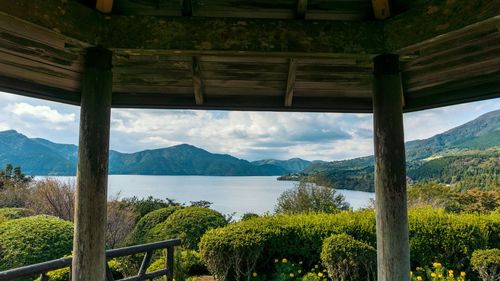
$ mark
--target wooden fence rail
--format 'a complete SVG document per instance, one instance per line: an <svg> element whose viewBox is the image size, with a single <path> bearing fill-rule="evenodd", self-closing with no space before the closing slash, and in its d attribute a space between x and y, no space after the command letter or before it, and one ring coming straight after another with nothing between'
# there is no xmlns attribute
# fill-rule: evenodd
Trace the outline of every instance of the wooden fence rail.
<svg viewBox="0 0 500 281"><path fill-rule="evenodd" d="M165 276L167 281L173 281L174 255L174 247L182 244L180 239L169 240L109 250L106 253L107 260L119 257L129 256L136 254L145 253L144 257L137 275L118 280L114 280L112 273L108 265L106 267L106 281L136 281L151 280L156 277ZM31 278L39 276L41 281L49 281L47 273L56 270L71 267L72 261L72 257L67 257L59 259L8 270L0 272L0 281L12 281L24 278ZM151 272L146 272L151 263L154 250L166 250L166 254L165 268ZM72 279L68 275L68 280Z"/></svg>

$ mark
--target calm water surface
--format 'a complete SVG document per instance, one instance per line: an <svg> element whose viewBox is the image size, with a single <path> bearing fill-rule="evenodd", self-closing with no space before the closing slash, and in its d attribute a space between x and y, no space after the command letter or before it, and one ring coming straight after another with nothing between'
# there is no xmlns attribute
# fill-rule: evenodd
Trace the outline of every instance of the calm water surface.
<svg viewBox="0 0 500 281"><path fill-rule="evenodd" d="M206 176L153 176L131 175L110 175L109 180L109 196L119 194L121 198L136 196L140 198L150 196L163 199L169 198L181 203L188 203L192 201L206 200L213 203L212 208L224 214L236 213L237 217L245 213L250 212L261 214L268 212L273 212L276 200L283 191L294 187L295 182L285 181L277 181L275 176L251 177L228 177ZM347 202L355 209L366 206L370 198L374 197L374 193L346 190L339 190L346 198ZM57 177L63 180L74 179L74 177Z"/></svg>

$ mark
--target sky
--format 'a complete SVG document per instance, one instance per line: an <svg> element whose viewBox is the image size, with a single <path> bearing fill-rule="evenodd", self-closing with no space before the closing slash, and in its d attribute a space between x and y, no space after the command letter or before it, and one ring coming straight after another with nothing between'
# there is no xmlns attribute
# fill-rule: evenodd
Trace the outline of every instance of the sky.
<svg viewBox="0 0 500 281"><path fill-rule="evenodd" d="M112 109L111 122L111 149L126 153L165 147L185 143L191 144L214 153L226 153L246 160L303 158L309 160L340 160L373 154L373 119L371 114L309 113L250 112L234 111L155 110L135 109ZM78 144L79 107L36 99L0 92L0 131L13 129L31 138L44 138L54 142ZM424 139L467 122L487 112L500 109L500 98L404 114L405 140Z"/></svg>

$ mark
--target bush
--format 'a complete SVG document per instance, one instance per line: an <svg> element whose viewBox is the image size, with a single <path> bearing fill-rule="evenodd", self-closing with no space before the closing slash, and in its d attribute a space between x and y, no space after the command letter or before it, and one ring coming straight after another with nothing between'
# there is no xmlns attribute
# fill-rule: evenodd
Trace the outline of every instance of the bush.
<svg viewBox="0 0 500 281"><path fill-rule="evenodd" d="M6 216L0 215L0 225L5 222L8 221L7 218L4 217Z"/></svg>
<svg viewBox="0 0 500 281"><path fill-rule="evenodd" d="M64 220L73 221L75 189L75 183L71 181L66 181L66 182L56 179L47 178L36 182L32 189L27 203L29 208L33 210L37 214L43 214L58 217Z"/></svg>
<svg viewBox="0 0 500 281"><path fill-rule="evenodd" d="M161 223L166 220L169 216L177 210L182 207L176 206L169 206L171 207L164 208L149 212L140 219L134 228L128 239L128 244L130 245L141 244L146 242L146 237L151 229L152 229L157 225Z"/></svg>
<svg viewBox="0 0 500 281"><path fill-rule="evenodd" d="M148 234L148 242L177 238L181 238L183 247L190 249L196 250L201 237L209 229L225 226L227 222L223 215L216 211L206 208L192 207L188 207L176 211L172 214L163 222L154 227Z"/></svg>
<svg viewBox="0 0 500 281"><path fill-rule="evenodd" d="M174 279L177 281L183 281L187 279L192 276L206 275L207 271L206 267L202 263L200 254L198 252L191 250L185 250L183 251L176 251L174 259ZM164 269L165 267L165 256L163 255L158 259L153 262L148 268L147 272L151 272ZM166 277L155 279L156 280L165 280Z"/></svg>
<svg viewBox="0 0 500 281"><path fill-rule="evenodd" d="M474 270L478 272L483 281L495 281L500 279L500 249L489 249L487 250L478 250L474 251L471 259L471 263Z"/></svg>
<svg viewBox="0 0 500 281"><path fill-rule="evenodd" d="M69 279L70 273L70 267L55 270L47 273L48 281L67 281L71 279ZM121 279L125 276L120 272L120 265L118 261L114 259L109 261L108 260L108 264L113 276L115 280L120 279ZM40 281L40 278L38 278L34 281Z"/></svg>
<svg viewBox="0 0 500 281"><path fill-rule="evenodd" d="M32 217L22 218L5 222L0 229L0 270L4 270L46 261L59 258L71 253L73 237L73 227L72 223L54 217L46 216L34 216Z"/></svg>
<svg viewBox="0 0 500 281"><path fill-rule="evenodd" d="M327 268L329 275L333 281L342 280L376 280L374 274L376 271L376 250L371 246L363 242L361 242L346 234L338 234L325 239L322 247L321 258L323 265Z"/></svg>
<svg viewBox="0 0 500 281"><path fill-rule="evenodd" d="M249 219L258 218L259 216L259 215L254 213L246 213L242 215L241 221L251 220Z"/></svg>
<svg viewBox="0 0 500 281"><path fill-rule="evenodd" d="M375 226L375 213L371 211L357 211L355 212L343 212L336 214L310 214L265 216L232 224L226 227L209 231L203 236L200 245L200 252L204 261L211 273L219 276L224 274L233 275L238 270L244 271L233 259L243 257L243 262L252 265L254 258L253 254L257 253L256 271L260 274L271 274L273 269L271 259L285 257L295 260L301 260L308 266L319 261L323 240L331 235L344 233L375 248L376 243ZM446 261L445 267L461 271L470 272L470 258L474 250L500 245L500 214L494 213L488 215L466 214L447 214L443 211L430 209L418 209L409 211L409 220L411 256L412 268L428 266L436 261Z"/></svg>
<svg viewBox="0 0 500 281"><path fill-rule="evenodd" d="M294 188L283 192L277 200L277 204L275 209L276 213L284 213L289 214L315 212L334 213L340 210L349 210L349 204L345 201L345 197L342 195L337 193L335 189L329 187L321 186L309 183L304 183L302 182Z"/></svg>
<svg viewBox="0 0 500 281"><path fill-rule="evenodd" d="M125 198L121 201L125 204L133 208L135 212L139 215L139 218L142 217L148 213L162 208L166 208L170 206L179 206L180 204L171 199L167 198L164 200L156 198L150 196L146 198L142 198L140 199L134 196L130 198Z"/></svg>
<svg viewBox="0 0 500 281"><path fill-rule="evenodd" d="M375 215L371 212L344 212L334 215L323 214L309 215L304 214L298 215L287 215L265 216L233 224L226 227L208 231L203 237L200 244L200 252L205 263L210 272L222 280L232 274L237 276L242 275L248 278L253 269L262 274L271 274L273 269L271 259L285 257L296 260L301 260L305 262L304 267L319 261L323 239L334 234L347 233L358 239L374 245L376 240L375 235Z"/></svg>
<svg viewBox="0 0 500 281"><path fill-rule="evenodd" d="M0 216L2 216L7 220L11 220L26 217L33 215L33 213L31 210L24 208L0 208Z"/></svg>
<svg viewBox="0 0 500 281"><path fill-rule="evenodd" d="M409 212L409 223L410 245L412 268L419 267L424 267L436 261L441 261L445 262L444 266L450 268L467 271L470 266L470 260L472 253L475 249L483 249L489 246L498 245L500 234L500 216L495 214L486 215L466 214L448 214L441 210L429 209L417 209Z"/></svg>

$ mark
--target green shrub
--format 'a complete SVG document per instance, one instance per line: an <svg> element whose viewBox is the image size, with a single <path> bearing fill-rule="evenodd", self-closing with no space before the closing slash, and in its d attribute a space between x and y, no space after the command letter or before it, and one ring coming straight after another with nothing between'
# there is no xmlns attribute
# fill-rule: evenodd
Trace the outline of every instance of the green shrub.
<svg viewBox="0 0 500 281"><path fill-rule="evenodd" d="M249 220L254 218L258 218L259 216L258 214L252 213L247 213L243 214L243 215L241 219L241 221Z"/></svg>
<svg viewBox="0 0 500 281"><path fill-rule="evenodd" d="M0 215L0 224L4 223L4 222L8 221L6 217L2 215Z"/></svg>
<svg viewBox="0 0 500 281"><path fill-rule="evenodd" d="M363 242L361 242L346 234L338 234L325 239L322 247L321 258L323 265L327 268L329 275L333 281L342 280L375 280L376 254L375 248Z"/></svg>
<svg viewBox="0 0 500 281"><path fill-rule="evenodd" d="M127 244L132 245L142 244L142 243L146 242L146 237L150 230L167 219L172 213L181 208L182 207L176 206L171 206L169 207L160 209L152 211L143 216L138 222L134 228L128 239Z"/></svg>
<svg viewBox="0 0 500 281"><path fill-rule="evenodd" d="M183 251L176 251L174 255L174 279L177 281L183 281L187 279L192 276L206 275L207 271L206 267L202 263L200 254L198 252L191 250L185 250ZM147 272L151 272L164 269L165 267L165 256L163 255L158 259L153 262L148 268ZM154 279L157 280L165 280L165 277Z"/></svg>
<svg viewBox="0 0 500 281"><path fill-rule="evenodd" d="M476 249L482 249L486 248L490 245L498 245L499 241L500 227L500 216L492 214L488 215L464 214L447 214L443 210L430 209L424 209L412 210L409 214L409 223L410 245L412 268L419 267L424 267L437 261L443 262L445 267L461 270L466 270L470 266L469 262L473 251Z"/></svg>
<svg viewBox="0 0 500 281"><path fill-rule="evenodd" d="M301 260L305 262L304 267L319 261L323 239L334 234L347 233L356 238L374 245L376 240L375 235L375 215L371 212L344 212L335 215L321 214L312 215L310 214L265 216L233 224L226 227L209 231L203 237L200 244L200 252L204 261L211 273L222 279L226 278L229 274L248 276L254 270L263 274L270 274L273 269L271 261L276 258L281 258L285 257L296 260Z"/></svg>
<svg viewBox="0 0 500 281"><path fill-rule="evenodd" d="M70 273L70 267L55 270L47 273L48 281L67 281L71 279L69 279ZM108 265L110 269L115 280L120 279L121 279L125 276L120 272L120 266L119 262L115 259L108 261ZM40 278L38 278L34 281L40 281Z"/></svg>
<svg viewBox="0 0 500 281"><path fill-rule="evenodd" d="M34 215L32 214L34 213L30 210L25 208L0 208L0 216L2 216L6 218L4 219L11 220L26 217Z"/></svg>
<svg viewBox="0 0 500 281"><path fill-rule="evenodd" d="M188 207L176 211L172 214L163 222L154 227L148 234L148 241L150 242L176 238L181 238L183 247L195 250L198 248L198 244L203 234L210 229L225 226L227 222L223 215L216 211L206 208L192 207Z"/></svg>
<svg viewBox="0 0 500 281"><path fill-rule="evenodd" d="M4 270L37 263L59 258L71 253L73 237L73 227L72 223L54 217L46 216L34 216L32 217L22 218L5 222L0 228L0 248L2 253L0 256L0 270Z"/></svg>
<svg viewBox="0 0 500 281"><path fill-rule="evenodd" d="M274 269L271 261L276 258L280 259L286 257L291 259L304 261L306 267L319 261L323 239L336 234L344 233L375 248L376 243L375 224L375 213L371 211L357 211L355 212L343 212L336 214L310 214L265 216L235 223L223 228L209 231L203 236L200 245L200 251L203 260L212 274L219 276L235 275L238 270L242 272L246 272L257 259L255 270L261 275L270 275ZM412 268L427 266L437 261L443 262L445 267L460 271L471 272L470 265L470 258L474 250L494 247L500 244L500 214L492 213L487 215L465 214L447 214L440 210L426 209L410 210L409 220L411 256ZM248 269L243 268L234 261L239 259Z"/></svg>
<svg viewBox="0 0 500 281"><path fill-rule="evenodd" d="M489 249L487 250L478 250L474 251L471 259L471 263L474 270L478 272L483 281L495 281L500 279L500 249Z"/></svg>

